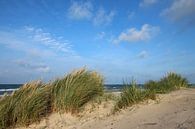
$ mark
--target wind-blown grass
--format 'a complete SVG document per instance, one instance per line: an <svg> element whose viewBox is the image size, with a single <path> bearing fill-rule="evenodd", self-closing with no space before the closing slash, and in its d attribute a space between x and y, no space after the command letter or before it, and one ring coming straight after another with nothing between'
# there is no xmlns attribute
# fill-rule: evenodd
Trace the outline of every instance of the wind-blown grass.
<svg viewBox="0 0 195 129"><path fill-rule="evenodd" d="M125 84L125 86L122 91L121 95L118 101L115 106L114 110L117 111L122 108L125 108L132 105L140 102L146 99L156 99L156 94L154 92L147 90L140 89L135 82L136 81L133 81L129 84Z"/></svg>
<svg viewBox="0 0 195 129"><path fill-rule="evenodd" d="M24 85L17 91L14 92L11 96L7 96L3 98L0 102L0 128L5 128L11 126L15 126L16 124L21 125L27 125L33 122L40 120L40 118L41 118L47 114L50 109L50 93L48 88L42 85L42 83L38 82L32 82Z"/></svg>
<svg viewBox="0 0 195 129"><path fill-rule="evenodd" d="M156 81L150 80L148 81L144 84L144 88L147 89L151 90L152 91L156 90L158 87L158 82Z"/></svg>
<svg viewBox="0 0 195 129"><path fill-rule="evenodd" d="M10 101L10 96L5 96L1 99L0 104L0 128L3 129L4 129L12 124L12 120L10 120L11 114L12 112L8 109L10 109L9 102L7 101Z"/></svg>
<svg viewBox="0 0 195 129"><path fill-rule="evenodd" d="M33 84L27 84L21 89L14 94L13 97L21 95L21 96L17 101L15 109L14 107L13 115L13 119L17 124L21 124L23 125L31 123L39 120L44 116L46 116L51 109L51 99L50 91L49 87L45 86L42 84L37 83Z"/></svg>
<svg viewBox="0 0 195 129"><path fill-rule="evenodd" d="M80 69L82 70L75 71L65 76L64 78L56 80L52 85L53 85L52 90L52 98L54 110L60 111L61 112L65 111L66 112L70 112L75 113L73 112L78 112L79 108L86 103L91 99L97 95L102 95L103 93L103 79L99 74L95 72L87 71L84 69Z"/></svg>
<svg viewBox="0 0 195 129"><path fill-rule="evenodd" d="M22 125L27 125L33 122L37 122L43 117L47 116L50 112L59 112L61 113L66 112L77 113L83 105L92 100L97 96L103 95L103 77L96 72L81 69L67 74L64 78L58 79L52 83L46 84L41 83L40 81L28 83L24 85L18 90L14 92L10 95L3 96L0 100L0 129L11 128L15 126ZM188 83L187 79L183 78L180 74L170 73L158 81L150 81L145 84L145 90L139 88L134 80L129 84L124 84L125 88L123 89L120 97L116 100L116 104L114 109L117 111L122 108L125 108L134 104L138 103L147 99L156 99L156 93L166 93L178 89L182 87L187 87ZM113 96L108 95L98 99L111 99L115 100Z"/></svg>
<svg viewBox="0 0 195 129"><path fill-rule="evenodd" d="M88 71L85 69L81 69L71 73L67 75L63 78L57 80L52 83L46 84L41 83L40 81L24 84L21 88L10 95L4 96L0 101L0 129L11 128L15 126L22 125L29 125L30 123L39 121L41 118L46 116L53 111L64 112L64 111L74 113L79 111L80 107L89 101L93 98L98 95L103 95L103 79L97 72Z"/></svg>
<svg viewBox="0 0 195 129"><path fill-rule="evenodd" d="M182 87L188 87L188 83L187 79L178 74L174 73L170 72L172 73L169 73L164 77L159 80L161 81L149 81L144 85L146 89L148 89L154 91L158 93L168 93L168 92L176 90L181 88Z"/></svg>

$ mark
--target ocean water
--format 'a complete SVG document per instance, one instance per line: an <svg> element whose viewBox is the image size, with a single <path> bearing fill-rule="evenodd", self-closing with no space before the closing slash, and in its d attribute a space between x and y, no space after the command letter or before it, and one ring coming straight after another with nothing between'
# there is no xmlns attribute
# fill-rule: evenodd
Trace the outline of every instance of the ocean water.
<svg viewBox="0 0 195 129"><path fill-rule="evenodd" d="M0 84L0 95L2 95L6 93L10 94L11 93L16 90L21 86L23 85L21 84ZM121 91L124 86L121 84L105 84L104 87L105 91ZM143 85L141 84L137 85L140 87L143 87Z"/></svg>
<svg viewBox="0 0 195 129"><path fill-rule="evenodd" d="M24 84L0 84L0 95L2 95L6 93L10 94L11 93L16 90L21 86ZM105 84L104 87L105 91L109 91L107 92L112 91L121 91L123 89L124 85L120 84ZM195 88L195 84L189 84L189 87ZM141 88L143 88L143 84L139 84L137 85Z"/></svg>
<svg viewBox="0 0 195 129"><path fill-rule="evenodd" d="M106 84L104 85L105 91L121 91L124 87L124 85L122 84ZM143 88L144 85L142 84L137 84L138 87Z"/></svg>
<svg viewBox="0 0 195 129"><path fill-rule="evenodd" d="M8 94L16 90L21 86L23 85L21 84L0 84L0 95L3 95L4 93L8 93Z"/></svg>

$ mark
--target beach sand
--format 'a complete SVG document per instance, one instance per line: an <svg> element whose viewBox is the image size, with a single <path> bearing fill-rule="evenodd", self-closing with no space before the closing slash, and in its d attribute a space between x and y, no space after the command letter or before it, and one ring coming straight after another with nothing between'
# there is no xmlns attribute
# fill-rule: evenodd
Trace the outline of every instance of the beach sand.
<svg viewBox="0 0 195 129"><path fill-rule="evenodd" d="M195 89L190 88L188 89L183 89L169 93L170 94L159 95L159 100L155 101L150 100L133 106L116 113L112 115L113 104L114 106L114 101L105 101L100 104L96 103L86 105L84 111L80 113L75 116L70 115L72 114L63 114L53 113L47 118L43 120L39 123L30 125L29 127L21 128L20 129L32 128L41 129L195 129Z"/></svg>

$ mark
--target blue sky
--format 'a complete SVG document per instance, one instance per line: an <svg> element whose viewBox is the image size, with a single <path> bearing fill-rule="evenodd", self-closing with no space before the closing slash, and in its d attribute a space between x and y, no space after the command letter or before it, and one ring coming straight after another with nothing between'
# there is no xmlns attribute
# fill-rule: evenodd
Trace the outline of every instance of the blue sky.
<svg viewBox="0 0 195 129"><path fill-rule="evenodd" d="M105 83L122 83L123 80L130 80L133 76L140 84L150 79L158 79L171 71L179 73L188 78L191 83L195 83L195 55L194 51L195 47L195 1L193 0L116 0L111 1L101 0L95 0L81 1L73 0L69 1L63 0L0 0L0 83L22 83L38 79L46 81L52 80L63 75L71 70L85 66L89 69L99 71L105 78Z"/></svg>

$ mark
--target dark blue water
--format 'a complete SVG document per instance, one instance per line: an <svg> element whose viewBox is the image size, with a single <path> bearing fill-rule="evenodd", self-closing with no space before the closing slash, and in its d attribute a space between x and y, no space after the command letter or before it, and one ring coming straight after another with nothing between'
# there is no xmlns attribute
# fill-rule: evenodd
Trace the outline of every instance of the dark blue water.
<svg viewBox="0 0 195 129"><path fill-rule="evenodd" d="M0 84L0 95L3 95L4 93L8 93L8 94L19 88L19 87L23 85L21 84Z"/></svg>
<svg viewBox="0 0 195 129"><path fill-rule="evenodd" d="M121 91L123 89L125 85L121 84L106 84L104 85L105 91ZM137 84L138 87L143 88L143 84Z"/></svg>
<svg viewBox="0 0 195 129"><path fill-rule="evenodd" d="M21 86L23 85L21 84L0 84L0 95L4 95L2 94L7 93L9 94L20 87ZM121 91L124 86L125 85L119 84L106 84L104 85L105 91ZM144 85L139 85L141 87Z"/></svg>
<svg viewBox="0 0 195 129"><path fill-rule="evenodd" d="M16 90L21 86L23 85L21 84L0 84L0 95L4 95L2 94L7 93L9 94L15 90ZM124 85L120 84L106 84L104 85L105 91L121 91L123 89ZM143 88L143 84L139 84L137 85L141 88ZM193 84L189 84L190 87L195 87L195 85Z"/></svg>

